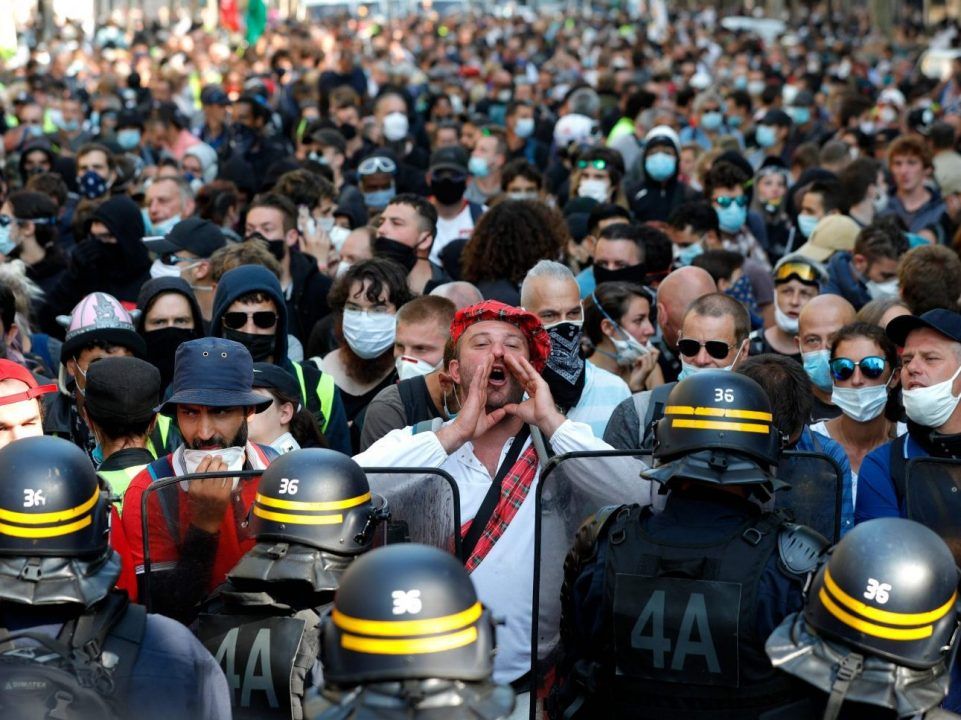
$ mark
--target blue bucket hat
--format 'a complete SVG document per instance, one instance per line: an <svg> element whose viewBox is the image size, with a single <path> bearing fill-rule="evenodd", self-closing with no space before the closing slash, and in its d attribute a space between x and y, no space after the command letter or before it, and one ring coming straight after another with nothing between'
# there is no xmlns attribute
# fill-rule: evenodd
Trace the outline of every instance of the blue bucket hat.
<svg viewBox="0 0 961 720"><path fill-rule="evenodd" d="M216 407L254 406L257 413L261 412L271 405L272 399L253 392L253 363L250 353L242 344L226 339L207 337L181 343L176 352L171 397L155 410L166 415L176 415L176 405L189 404Z"/></svg>

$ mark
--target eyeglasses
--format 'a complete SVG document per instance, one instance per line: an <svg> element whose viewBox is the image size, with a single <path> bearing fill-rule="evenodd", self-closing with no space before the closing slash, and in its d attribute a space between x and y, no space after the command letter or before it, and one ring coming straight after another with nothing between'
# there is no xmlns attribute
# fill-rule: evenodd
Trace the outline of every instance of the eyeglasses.
<svg viewBox="0 0 961 720"><path fill-rule="evenodd" d="M591 161L585 160L579 160L576 166L580 169L585 169L589 166L591 166L598 170L607 170L607 161L603 159L599 158Z"/></svg>
<svg viewBox="0 0 961 720"><path fill-rule="evenodd" d="M358 175L369 175L379 173L385 173L394 174L397 170L397 164L391 159L384 156L373 156L365 159L358 165Z"/></svg>
<svg viewBox="0 0 961 720"><path fill-rule="evenodd" d="M733 204L736 204L740 207L744 207L748 204L748 199L746 195L736 196L738 197L722 196L717 197L714 201L717 205L723 209L727 208Z"/></svg>
<svg viewBox="0 0 961 720"><path fill-rule="evenodd" d="M695 357L703 346L710 357L719 360L726 358L729 354L733 346L721 341L712 340L702 343L692 339L680 339L678 342L678 349L683 356L690 357Z"/></svg>
<svg viewBox="0 0 961 720"><path fill-rule="evenodd" d="M255 326L262 329L269 329L276 326L278 317L276 312L272 311L258 311L251 313L235 311L225 313L222 317L222 324L229 329L238 330L243 327L247 322L248 318L252 318Z"/></svg>
<svg viewBox="0 0 961 720"><path fill-rule="evenodd" d="M840 357L832 359L829 364L833 378L838 381L844 381L853 376L856 367L860 367L862 375L869 379L876 379L882 376L886 365L886 358L879 356L867 356L856 362L852 359Z"/></svg>
<svg viewBox="0 0 961 720"><path fill-rule="evenodd" d="M815 267L809 264L801 262L787 262L776 269L774 277L775 283L782 283L794 278L803 283L815 284L819 284L820 278L818 272Z"/></svg>

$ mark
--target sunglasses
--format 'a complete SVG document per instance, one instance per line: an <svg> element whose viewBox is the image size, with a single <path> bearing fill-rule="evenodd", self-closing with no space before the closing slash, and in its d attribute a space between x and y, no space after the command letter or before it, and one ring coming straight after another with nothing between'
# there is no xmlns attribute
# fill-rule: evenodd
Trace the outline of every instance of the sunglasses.
<svg viewBox="0 0 961 720"><path fill-rule="evenodd" d="M607 161L599 158L591 161L585 160L579 160L576 166L580 169L585 169L589 166L591 166L598 170L607 170Z"/></svg>
<svg viewBox="0 0 961 720"><path fill-rule="evenodd" d="M396 163L390 158L382 156L376 156L367 158L360 163L358 167L358 175L369 175L379 173L387 173L392 174L396 173L397 169Z"/></svg>
<svg viewBox="0 0 961 720"><path fill-rule="evenodd" d="M269 329L276 326L278 317L276 312L272 311L258 311L251 313L235 311L225 313L222 317L222 324L229 329L238 330L246 324L248 319L252 317L255 326L262 329Z"/></svg>
<svg viewBox="0 0 961 720"><path fill-rule="evenodd" d="M721 196L717 197L715 201L720 208L725 209L733 204L737 204L740 207L744 207L748 204L748 199L746 195L742 195L737 197Z"/></svg>
<svg viewBox="0 0 961 720"><path fill-rule="evenodd" d="M819 284L819 278L817 270L811 265L801 262L787 262L776 269L774 276L774 280L776 284L786 282L792 279L796 279L803 283L814 284Z"/></svg>
<svg viewBox="0 0 961 720"><path fill-rule="evenodd" d="M862 375L866 378L871 379L877 379L881 377L885 369L886 362L885 358L878 356L867 356L856 362L852 359L840 357L832 359L829 365L833 378L838 381L844 381L853 376L856 367L860 367Z"/></svg>
<svg viewBox="0 0 961 720"><path fill-rule="evenodd" d="M678 349L683 356L690 357L695 357L703 346L710 357L719 360L726 358L729 354L733 346L721 341L709 341L702 343L692 339L680 339L678 342Z"/></svg>

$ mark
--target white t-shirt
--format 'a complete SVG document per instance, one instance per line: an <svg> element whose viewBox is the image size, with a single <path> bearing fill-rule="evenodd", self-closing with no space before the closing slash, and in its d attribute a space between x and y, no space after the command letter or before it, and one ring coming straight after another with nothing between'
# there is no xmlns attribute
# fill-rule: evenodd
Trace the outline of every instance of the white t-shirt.
<svg viewBox="0 0 961 720"><path fill-rule="evenodd" d="M429 258L431 262L441 266L440 254L449 243L455 240L470 238L474 228L474 223L468 202L464 202L461 212L452 219L446 219L438 217L435 236Z"/></svg>

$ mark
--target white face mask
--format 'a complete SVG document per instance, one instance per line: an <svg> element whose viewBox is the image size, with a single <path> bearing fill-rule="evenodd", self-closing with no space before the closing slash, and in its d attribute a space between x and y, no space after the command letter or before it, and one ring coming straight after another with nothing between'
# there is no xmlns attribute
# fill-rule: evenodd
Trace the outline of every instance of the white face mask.
<svg viewBox="0 0 961 720"><path fill-rule="evenodd" d="M399 112L393 112L385 116L383 122L383 132L384 136L388 141L395 142L406 138L409 130L409 120L406 114Z"/></svg>
<svg viewBox="0 0 961 720"><path fill-rule="evenodd" d="M407 356L401 356L395 359L395 366L400 380L405 380L420 376L424 376L440 368L442 364L442 360L433 366L423 360Z"/></svg>
<svg viewBox="0 0 961 720"><path fill-rule="evenodd" d="M344 275L351 266L350 262L342 260L338 263L335 274L335 277L338 278Z"/></svg>
<svg viewBox="0 0 961 720"><path fill-rule="evenodd" d="M678 377L679 381L696 374L706 371L732 371L744 346L743 342L730 365L722 367L717 367L711 366L701 367L690 364L682 359L681 361L682 369Z"/></svg>
<svg viewBox="0 0 961 720"><path fill-rule="evenodd" d="M868 422L879 416L883 411L888 399L888 389L886 385L879 385L856 388L841 388L836 386L833 388L831 401L846 415L857 422Z"/></svg>
<svg viewBox="0 0 961 720"><path fill-rule="evenodd" d="M578 196L594 199L599 203L607 203L610 187L608 182L604 180L592 179L583 179L578 186Z"/></svg>
<svg viewBox="0 0 961 720"><path fill-rule="evenodd" d="M946 423L961 400L961 395L952 395L952 384L961 372L961 365L951 378L943 382L927 387L911 389L903 389L902 394L903 404L908 418L922 426L937 429Z"/></svg>
<svg viewBox="0 0 961 720"><path fill-rule="evenodd" d="M339 252L342 248L351 231L347 228L335 224L328 232L333 247Z"/></svg>
<svg viewBox="0 0 961 720"><path fill-rule="evenodd" d="M876 299L890 297L896 297L899 293L898 279L896 277L881 283L866 280L865 283L868 293L872 299Z"/></svg>
<svg viewBox="0 0 961 720"><path fill-rule="evenodd" d="M793 335L797 335L799 328L799 318L793 318L782 312L776 301L775 302L775 320L778 327L780 329L784 332Z"/></svg>
<svg viewBox="0 0 961 720"><path fill-rule="evenodd" d="M245 455L245 448L234 446L225 448L209 450L199 450L184 448L182 457L185 470L189 474L195 473L200 463L206 458L212 456L220 458L225 464L228 471L240 471L243 466ZM190 484L188 481L180 481L180 488L187 492ZM232 478L232 489L236 490L239 483L239 478Z"/></svg>
<svg viewBox="0 0 961 720"><path fill-rule="evenodd" d="M515 132L518 137L524 139L528 138L532 135L535 128L534 118L519 118L516 123L515 128Z"/></svg>
<svg viewBox="0 0 961 720"><path fill-rule="evenodd" d="M391 348L395 341L396 319L394 315L386 313L369 313L365 311L352 310L346 309L343 315L343 332L345 339L353 352L359 357L365 359L372 359L378 357Z"/></svg>
<svg viewBox="0 0 961 720"><path fill-rule="evenodd" d="M178 214L172 217L157 223L152 224L153 234L165 236L182 220Z"/></svg>
<svg viewBox="0 0 961 720"><path fill-rule="evenodd" d="M149 274L152 279L155 279L165 277L181 277L181 272L179 266L175 265L170 265L164 264L159 258L154 260L149 270Z"/></svg>
<svg viewBox="0 0 961 720"><path fill-rule="evenodd" d="M325 231L326 233L330 234L335 224L335 219L328 217L321 217L317 222L318 227Z"/></svg>

